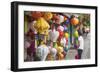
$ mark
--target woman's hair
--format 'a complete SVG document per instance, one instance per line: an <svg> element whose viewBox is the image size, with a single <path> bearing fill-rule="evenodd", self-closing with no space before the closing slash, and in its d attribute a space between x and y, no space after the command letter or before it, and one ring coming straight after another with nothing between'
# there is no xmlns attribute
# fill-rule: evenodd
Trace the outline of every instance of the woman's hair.
<svg viewBox="0 0 100 73"><path fill-rule="evenodd" d="M78 32L79 36L82 36L83 35L81 31L79 30Z"/></svg>

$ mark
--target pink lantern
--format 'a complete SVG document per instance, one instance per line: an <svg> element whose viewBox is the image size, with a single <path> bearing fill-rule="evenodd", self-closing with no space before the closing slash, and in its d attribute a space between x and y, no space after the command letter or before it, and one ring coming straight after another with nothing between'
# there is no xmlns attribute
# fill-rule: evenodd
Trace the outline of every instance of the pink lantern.
<svg viewBox="0 0 100 73"><path fill-rule="evenodd" d="M64 27L62 26L58 26L57 30L64 31Z"/></svg>

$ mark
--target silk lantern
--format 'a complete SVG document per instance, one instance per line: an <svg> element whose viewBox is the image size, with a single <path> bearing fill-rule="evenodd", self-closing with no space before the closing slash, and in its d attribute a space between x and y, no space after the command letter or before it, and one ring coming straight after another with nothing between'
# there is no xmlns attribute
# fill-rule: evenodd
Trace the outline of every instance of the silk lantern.
<svg viewBox="0 0 100 73"><path fill-rule="evenodd" d="M36 50L36 54L40 59L41 61L45 61L47 57L50 52L48 47L46 45L42 44L39 46L38 47Z"/></svg>
<svg viewBox="0 0 100 73"><path fill-rule="evenodd" d="M59 18L59 24L62 24L60 23L64 22L64 16L63 15L59 15L60 20Z"/></svg>
<svg viewBox="0 0 100 73"><path fill-rule="evenodd" d="M58 25L57 30L64 31L64 27L63 26L59 26Z"/></svg>
<svg viewBox="0 0 100 73"><path fill-rule="evenodd" d="M74 37L77 38L78 38L79 35L77 29L74 33Z"/></svg>
<svg viewBox="0 0 100 73"><path fill-rule="evenodd" d="M41 17L42 17L42 13L38 11L35 11L31 13L33 18L33 19L37 19Z"/></svg>
<svg viewBox="0 0 100 73"><path fill-rule="evenodd" d="M52 31L51 29L49 33L50 37L50 40L54 42L56 42L56 40L57 40L59 36L59 32L54 29Z"/></svg>
<svg viewBox="0 0 100 73"><path fill-rule="evenodd" d="M50 27L48 23L45 19L41 17L41 18L38 19L34 25L34 27L37 31L39 34L45 34L45 32L47 32Z"/></svg>
<svg viewBox="0 0 100 73"><path fill-rule="evenodd" d="M70 21L72 25L76 25L79 24L79 19L75 17L71 18L71 21Z"/></svg>
<svg viewBox="0 0 100 73"><path fill-rule="evenodd" d="M47 12L43 13L43 18L48 21L48 20L52 19L53 15L51 12Z"/></svg>
<svg viewBox="0 0 100 73"><path fill-rule="evenodd" d="M66 33L64 33L64 37L67 38L69 37L69 35L66 31Z"/></svg>

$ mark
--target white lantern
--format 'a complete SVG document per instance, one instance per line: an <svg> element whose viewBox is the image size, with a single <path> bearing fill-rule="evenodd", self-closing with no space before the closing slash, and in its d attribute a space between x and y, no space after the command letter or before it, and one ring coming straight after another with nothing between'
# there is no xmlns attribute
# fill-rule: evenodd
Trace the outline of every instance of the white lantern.
<svg viewBox="0 0 100 73"><path fill-rule="evenodd" d="M60 21L59 19L59 23L60 25L63 21L64 23L64 16L60 15L59 14Z"/></svg>
<svg viewBox="0 0 100 73"><path fill-rule="evenodd" d="M52 30L50 30L49 35L51 41L56 42L56 40L57 40L59 36L59 32L54 29Z"/></svg>
<svg viewBox="0 0 100 73"><path fill-rule="evenodd" d="M36 50L36 54L40 59L41 61L45 61L47 57L47 55L50 53L49 48L45 45L40 45Z"/></svg>

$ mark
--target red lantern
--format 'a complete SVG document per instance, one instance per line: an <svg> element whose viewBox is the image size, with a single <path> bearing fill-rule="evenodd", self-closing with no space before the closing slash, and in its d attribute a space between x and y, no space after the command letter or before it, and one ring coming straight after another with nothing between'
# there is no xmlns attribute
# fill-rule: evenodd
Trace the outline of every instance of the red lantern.
<svg viewBox="0 0 100 73"><path fill-rule="evenodd" d="M64 33L63 31L59 30L58 30L60 38L61 37L63 37Z"/></svg>
<svg viewBox="0 0 100 73"><path fill-rule="evenodd" d="M59 34L59 36L58 40L60 41L64 34L64 32L60 30L58 30Z"/></svg>
<svg viewBox="0 0 100 73"><path fill-rule="evenodd" d="M59 24L60 18L57 14L53 14L53 18L52 18L55 23L58 24Z"/></svg>
<svg viewBox="0 0 100 73"><path fill-rule="evenodd" d="M60 36L63 37L63 33L64 35L63 31L60 31Z"/></svg>
<svg viewBox="0 0 100 73"><path fill-rule="evenodd" d="M57 14L53 14L53 20L59 20L59 16Z"/></svg>

